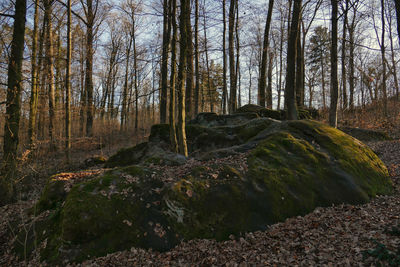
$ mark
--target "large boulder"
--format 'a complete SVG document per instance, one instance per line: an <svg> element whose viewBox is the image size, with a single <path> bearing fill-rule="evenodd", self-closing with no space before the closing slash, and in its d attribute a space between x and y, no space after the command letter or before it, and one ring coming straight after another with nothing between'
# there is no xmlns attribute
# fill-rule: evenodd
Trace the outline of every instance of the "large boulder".
<svg viewBox="0 0 400 267"><path fill-rule="evenodd" d="M237 236L246 232L266 229L268 225L281 221L288 217L307 214L317 207L343 203L357 204L367 202L377 195L392 193L392 185L386 167L368 147L353 137L319 122L309 120L293 121L279 121L257 115L246 119L238 115L220 117L211 114L193 120L186 129L191 157L176 164L158 164L148 161L163 150L168 150L169 128L165 125L154 126L149 142L120 152L109 159L108 166L113 167L102 174L76 180L68 191L63 191L62 182L52 179L41 199L40 210L48 214L36 222L36 230L27 241L27 247L33 247L32 242L46 243L41 252L43 260L59 263L66 259L77 261L132 247L150 248L161 251L168 250L183 240L198 238L213 238L223 241L233 234ZM158 153L151 153L152 147L158 147ZM59 197L55 197L53 192L61 192Z"/></svg>

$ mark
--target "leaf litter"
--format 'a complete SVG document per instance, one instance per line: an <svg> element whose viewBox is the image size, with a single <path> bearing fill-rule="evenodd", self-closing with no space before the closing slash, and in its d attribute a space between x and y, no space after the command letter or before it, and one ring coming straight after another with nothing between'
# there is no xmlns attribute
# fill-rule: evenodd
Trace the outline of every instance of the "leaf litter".
<svg viewBox="0 0 400 267"><path fill-rule="evenodd" d="M70 266L192 266L196 265L243 266L281 266L374 266L380 264L373 258L363 256L363 252L372 249L378 242L394 252L400 245L400 237L390 234L391 227L400 225L400 140L368 143L386 164L395 186L395 193L390 196L378 196L369 203L362 205L351 205L345 204L322 208L316 208L311 214L290 218L283 222L269 226L267 230L248 233L244 233L240 236L230 236L230 240L222 242L204 239L185 241L170 251L161 253L156 251L137 248L117 252L101 257L85 261L81 264L71 263L65 265ZM15 240L15 233L18 227L24 227L22 222L32 220L24 211L34 205L34 199L0 207L0 266L17 266L21 265L34 266L46 266L46 263L39 261L38 249L29 260L19 259L12 251L12 244ZM171 177L180 177L188 173L193 166L201 166L202 162L194 160L181 167L159 167L166 175L166 182L176 180ZM213 164L223 164L233 161L240 164L243 160L233 157L229 159L219 160ZM156 225L158 232L162 235L164 230ZM9 226L14 222L19 221L19 225Z"/></svg>

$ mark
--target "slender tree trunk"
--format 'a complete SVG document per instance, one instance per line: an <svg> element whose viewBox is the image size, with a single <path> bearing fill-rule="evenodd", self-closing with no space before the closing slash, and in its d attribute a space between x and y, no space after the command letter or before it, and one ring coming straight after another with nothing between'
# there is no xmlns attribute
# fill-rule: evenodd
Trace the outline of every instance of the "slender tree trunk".
<svg viewBox="0 0 400 267"><path fill-rule="evenodd" d="M171 63L170 86L170 99L169 114L170 136L171 147L173 152L178 153L178 143L176 133L176 124L175 120L176 112L175 106L176 100L175 88L176 90L176 52L177 34L178 28L177 30L176 13L176 0L170 0L171 5L170 8L170 18L172 21L173 32L171 44ZM197 59L197 65L198 63L198 57ZM197 36L197 29L196 34Z"/></svg>
<svg viewBox="0 0 400 267"><path fill-rule="evenodd" d="M129 40L129 44L126 50L125 72L124 83L122 101L121 120L120 132L126 130L127 122L127 101L128 95L129 81L128 83L129 69L130 55L132 44L132 37L130 36Z"/></svg>
<svg viewBox="0 0 400 267"><path fill-rule="evenodd" d="M87 98L87 102L86 109L87 107L86 129L86 136L90 137L93 136L93 124L94 116L93 93L93 60L94 48L93 50L94 36L93 28L94 26L94 19L93 0L87 0L87 20L86 27L87 25L86 42L86 50L87 48L86 55L86 72L85 83Z"/></svg>
<svg viewBox="0 0 400 267"><path fill-rule="evenodd" d="M54 71L54 60L53 47L52 14L52 10L53 0L45 0L45 19L47 23L46 28L47 35L46 46L46 62L48 90L49 119L49 127L50 149L52 150L56 149L55 144L55 135L54 131L55 115L55 94Z"/></svg>
<svg viewBox="0 0 400 267"><path fill-rule="evenodd" d="M70 158L71 138L71 112L70 108L71 98L71 66L72 52L71 41L72 37L71 32L71 0L68 0L67 3L68 8L67 13L67 51L66 74L66 79L65 77L66 85L66 89L65 112L65 135L66 137L65 148L68 162Z"/></svg>
<svg viewBox="0 0 400 267"><path fill-rule="evenodd" d="M195 85L195 93L194 91L195 97L194 96L195 108L194 113L196 116L199 112L199 104L200 84L199 63L199 43L198 36L199 26L198 28L199 22L199 5L198 1L200 0L195 0L195 52L195 76L196 80Z"/></svg>
<svg viewBox="0 0 400 267"><path fill-rule="evenodd" d="M239 108L241 105L241 82L240 63L240 44L238 26L239 28L239 8L237 3L236 8L236 22L235 27L236 47L236 68L235 73L236 81L238 85L238 102Z"/></svg>
<svg viewBox="0 0 400 267"><path fill-rule="evenodd" d="M338 54L337 50L338 36L338 0L331 0L332 10L332 35L331 58L331 96L329 116L329 124L333 127L337 128L337 120L338 98L339 89L338 82Z"/></svg>
<svg viewBox="0 0 400 267"><path fill-rule="evenodd" d="M161 73L161 88L160 111L160 123L166 123L167 109L167 102L168 80L168 55L170 42L171 28L171 24L169 15L169 11L168 0L163 0L163 39L162 50Z"/></svg>
<svg viewBox="0 0 400 267"><path fill-rule="evenodd" d="M287 63L286 83L285 90L285 101L287 105L287 118L290 120L297 120L296 94L295 89L295 75L296 57L297 51L296 46L297 42L297 38L299 38L299 24L302 2L301 0L296 0L298 1L294 1L293 11L291 24L288 44Z"/></svg>
<svg viewBox="0 0 400 267"><path fill-rule="evenodd" d="M230 80L230 90L229 109L229 113L231 114L236 110L237 106L237 98L236 87L237 83L236 72L235 64L234 45L234 36L235 16L235 12L236 8L237 0L231 0L230 6L229 17L229 58Z"/></svg>
<svg viewBox="0 0 400 267"><path fill-rule="evenodd" d="M349 108L351 112L354 110L354 101L355 81L355 58L354 54L355 50L354 39L355 24L353 19L352 25L349 29L349 78Z"/></svg>
<svg viewBox="0 0 400 267"><path fill-rule="evenodd" d="M187 28L187 62L186 85L186 91L185 96L186 106L185 104L186 112L186 117L191 118L193 114L193 79L194 75L193 56L193 40L191 22L191 6L190 8L191 1L188 1L188 5L187 10L188 14L184 17L186 17L186 21L185 25Z"/></svg>
<svg viewBox="0 0 400 267"><path fill-rule="evenodd" d="M279 45L280 43L279 52L279 78L278 89L278 93L277 110L280 110L281 102L282 83L283 69L283 53L284 31L284 22L283 17L282 15L280 23L281 27L280 29L281 31L280 38L281 36L280 40Z"/></svg>
<svg viewBox="0 0 400 267"><path fill-rule="evenodd" d="M223 91L222 108L223 114L226 114L226 110L228 94L227 89L227 66L226 47L226 2L227 1L223 0L222 4L223 8Z"/></svg>
<svg viewBox="0 0 400 267"><path fill-rule="evenodd" d="M382 28L381 47L382 67L383 68L382 75L382 82L383 102L383 112L385 117L389 116L388 115L387 97L386 78L386 68L385 47L385 9L384 0L381 0L381 20Z"/></svg>
<svg viewBox="0 0 400 267"><path fill-rule="evenodd" d="M272 76L273 64L274 54L275 53L271 52L269 54L269 59L268 72L267 74L268 80L266 92L266 96L267 108L272 109Z"/></svg>
<svg viewBox="0 0 400 267"><path fill-rule="evenodd" d="M396 13L397 21L397 26L399 45L400 43L400 1L396 0L394 0L395 4Z"/></svg>
<svg viewBox="0 0 400 267"><path fill-rule="evenodd" d="M259 73L258 99L258 105L265 107L266 96L265 92L266 88L266 84L267 70L266 71L269 45L269 32L271 23L273 4L274 4L274 0L269 0L269 4L266 23L265 25L264 36L264 41L263 45L262 58Z"/></svg>
<svg viewBox="0 0 400 267"><path fill-rule="evenodd" d="M191 0L181 0L180 28L180 36L181 34L180 42L180 56L178 74L178 86L177 90L178 94L178 130L177 128L178 136L178 143L179 151L183 156L188 156L187 144L186 143L185 120L185 91L184 87L185 81L185 75L187 56L187 28L185 24L187 20L186 16L188 16L190 11L188 2Z"/></svg>
<svg viewBox="0 0 400 267"><path fill-rule="evenodd" d="M36 122L38 103L38 70L39 70L37 62L37 49L39 33L38 29L39 19L39 0L35 0L34 23L32 45L31 70L31 75L32 83L31 88L30 107L29 126L28 130L29 144L31 148L35 148L36 134Z"/></svg>
<svg viewBox="0 0 400 267"><path fill-rule="evenodd" d="M203 27L204 35L204 42L205 52L207 76L207 89L210 107L210 112L214 112L214 106L212 93L212 89L210 77L209 57L208 56L208 45L207 32L206 27L207 29L206 21L206 17L205 6L206 4L204 0L203 9L203 23L204 29Z"/></svg>
<svg viewBox="0 0 400 267"><path fill-rule="evenodd" d="M346 110L348 106L347 93L347 85L346 64L346 40L348 13L349 0L345 0L345 10L343 11L344 15L343 29L342 48L341 53L342 51L342 57L341 61L342 67L342 100L343 104L342 106L343 110Z"/></svg>
<svg viewBox="0 0 400 267"><path fill-rule="evenodd" d="M323 59L324 57L325 56L321 53L321 70L322 88L322 96L323 108L325 111L326 107L326 92L325 75L325 63Z"/></svg>
<svg viewBox="0 0 400 267"><path fill-rule="evenodd" d="M3 156L2 177L0 175L0 206L13 200L14 196L14 186L17 164L17 157L19 138L19 126L21 107L22 79L22 68L24 45L24 40L26 12L26 0L15 0L15 11L13 31L11 46L11 51L8 66L8 73L5 123L4 130Z"/></svg>
<svg viewBox="0 0 400 267"><path fill-rule="evenodd" d="M295 81L296 101L297 107L302 108L304 105L304 93L303 80L304 72L303 65L302 50L303 52L302 45L300 35L301 32L300 27L301 29L301 25L299 22L299 31L297 41L297 45L296 50L297 48L296 61L296 74ZM301 16L300 19L301 21Z"/></svg>
<svg viewBox="0 0 400 267"><path fill-rule="evenodd" d="M399 93L400 89L399 88L399 84L398 80L396 63L395 58L394 45L393 41L392 26L392 19L391 15L388 16L389 28L389 36L391 52L392 70L393 77L394 81L395 91L396 89L395 95L396 93L396 98L399 99Z"/></svg>

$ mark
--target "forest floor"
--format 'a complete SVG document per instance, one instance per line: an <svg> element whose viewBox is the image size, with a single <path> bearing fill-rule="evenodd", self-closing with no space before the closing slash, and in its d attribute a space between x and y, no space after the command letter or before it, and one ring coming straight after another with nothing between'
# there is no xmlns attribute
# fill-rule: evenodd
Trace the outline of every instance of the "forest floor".
<svg viewBox="0 0 400 267"><path fill-rule="evenodd" d="M395 193L390 196L379 196L369 203L362 205L342 205L316 209L308 215L289 218L284 222L271 225L267 231L248 233L241 237L231 236L231 240L223 242L217 242L213 240L195 240L183 242L170 251L162 253L154 251L135 248L86 261L81 264L69 264L69 266L135 266L139 265L168 266L218 265L233 266L261 265L312 266L364 266L377 265L376 257L369 257L367 251L394 260L394 254L400 247L400 139L396 133L394 141L369 142L368 144L378 155L387 166L395 186ZM11 225L11 221L26 220L27 216L24 211L35 203L43 186L43 179L38 179L35 186L31 188L31 192L16 203L0 207L0 266L36 266L41 265L37 256L24 261L16 257L11 250L11 245L15 238L15 230L17 226ZM70 170L82 168L77 162ZM398 258L396 266L400 265ZM388 265L387 261L382 264Z"/></svg>

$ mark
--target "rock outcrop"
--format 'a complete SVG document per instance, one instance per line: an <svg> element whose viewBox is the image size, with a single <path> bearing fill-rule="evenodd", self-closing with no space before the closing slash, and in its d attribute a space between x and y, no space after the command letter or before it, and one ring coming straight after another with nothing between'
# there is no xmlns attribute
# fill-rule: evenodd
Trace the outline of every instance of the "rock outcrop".
<svg viewBox="0 0 400 267"><path fill-rule="evenodd" d="M49 182L37 207L38 212L47 212L38 222L35 233L26 243L32 248L33 240L46 243L41 255L43 259L50 262L61 262L66 259L78 261L133 247L150 248L161 251L169 250L183 240L198 238L213 238L224 241L232 234L236 236L250 231L265 230L267 226L292 216L303 215L317 207L343 203L359 204L367 202L376 195L392 193L392 186L386 167L370 149L358 140L336 129L312 120L281 121L267 117L258 111L221 116L211 113L201 114L188 124L186 128L190 159L169 152L169 125L153 125L149 141L132 148L125 149L110 158L105 165L109 168L104 173L80 179L75 179L72 187L69 180L54 177Z"/></svg>

